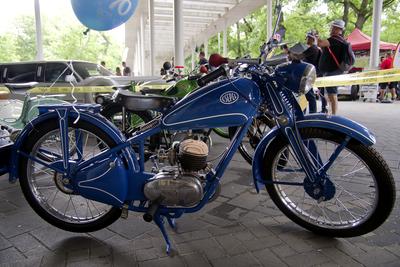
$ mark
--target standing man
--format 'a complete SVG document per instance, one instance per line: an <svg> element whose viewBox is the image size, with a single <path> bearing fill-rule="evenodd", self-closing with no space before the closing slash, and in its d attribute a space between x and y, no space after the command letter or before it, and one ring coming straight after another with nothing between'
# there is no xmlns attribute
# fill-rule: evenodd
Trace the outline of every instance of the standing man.
<svg viewBox="0 0 400 267"><path fill-rule="evenodd" d="M318 77L319 71L318 65L321 54L321 51L316 44L317 44L318 36L318 32L314 30L310 30L306 35L306 40L307 44L309 47L303 53L303 57L304 62L311 64L316 68L317 73ZM315 113L317 112L317 108L316 99L313 89L311 89L306 95L307 100L309 103L309 113Z"/></svg>
<svg viewBox="0 0 400 267"><path fill-rule="evenodd" d="M345 25L344 20L336 20L332 22L330 30L330 37L326 40L318 40L318 46L322 48L322 53L319 62L319 69L323 77L324 76L330 76L339 75L344 72L340 69L340 65L344 60L344 54L347 53L346 48L346 42L343 36ZM331 111L334 116L337 112L338 106L337 94L338 90L336 86L334 87L325 87L325 96L327 99L331 108ZM322 109L323 113L326 109L323 105Z"/></svg>
<svg viewBox="0 0 400 267"><path fill-rule="evenodd" d="M391 91L391 95L392 99L393 102L396 98L396 92L397 82L390 82L388 83L380 83L379 95L379 99L381 102L384 98L385 91L388 86ZM390 51L386 53L386 58L381 62L380 69L382 70L389 69L393 68L393 58L392 51Z"/></svg>

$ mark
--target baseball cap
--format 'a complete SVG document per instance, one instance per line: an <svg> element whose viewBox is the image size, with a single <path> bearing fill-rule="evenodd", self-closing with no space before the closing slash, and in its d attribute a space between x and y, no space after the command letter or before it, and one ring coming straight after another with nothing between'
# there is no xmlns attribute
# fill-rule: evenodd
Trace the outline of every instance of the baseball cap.
<svg viewBox="0 0 400 267"><path fill-rule="evenodd" d="M314 38L318 37L318 31L314 30L311 30L306 33L306 37L309 37Z"/></svg>
<svg viewBox="0 0 400 267"><path fill-rule="evenodd" d="M339 28L343 30L345 27L345 22L342 20L338 19L338 20L333 21L331 25L331 27L334 27Z"/></svg>

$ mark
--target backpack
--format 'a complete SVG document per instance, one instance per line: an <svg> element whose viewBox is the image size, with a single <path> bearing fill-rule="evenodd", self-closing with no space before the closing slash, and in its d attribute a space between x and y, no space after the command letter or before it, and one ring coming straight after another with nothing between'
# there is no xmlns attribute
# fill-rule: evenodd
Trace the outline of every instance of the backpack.
<svg viewBox="0 0 400 267"><path fill-rule="evenodd" d="M343 56L343 60L340 64L338 61L336 57L330 48L328 46L328 50L335 62L339 69L345 72L349 71L353 66L355 62L355 55L352 49L352 47L350 43L343 39L341 40L338 38L334 38L337 40L341 42L344 46L344 48L345 52Z"/></svg>

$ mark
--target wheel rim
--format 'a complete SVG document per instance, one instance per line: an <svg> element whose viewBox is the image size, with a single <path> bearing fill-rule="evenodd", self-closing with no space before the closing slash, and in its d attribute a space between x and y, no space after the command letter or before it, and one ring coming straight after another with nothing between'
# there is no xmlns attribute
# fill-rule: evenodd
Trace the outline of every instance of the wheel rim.
<svg viewBox="0 0 400 267"><path fill-rule="evenodd" d="M298 186L278 184L273 185L282 204L296 216L307 222L316 226L331 229L341 229L352 228L366 221L372 214L377 207L378 193L376 179L369 167L359 156L349 149L345 148L327 172L328 176L335 186L336 190L336 194L331 200L318 203L318 201L310 197L305 191L303 186ZM273 172L272 179L276 182L293 182L302 183L305 177L305 175L300 166L295 159L293 150L289 147L285 146L280 151L275 158L273 162ZM319 151L323 164L327 161L332 153L337 148L338 144L331 141L319 139L312 139ZM311 158L313 157L308 149L306 144L306 149ZM289 153L284 154L287 148ZM304 144L311 140L307 139Z"/></svg>
<svg viewBox="0 0 400 267"><path fill-rule="evenodd" d="M63 186L62 179L60 174L37 163L28 159L27 170L28 184L36 201L45 211L58 219L68 223L79 224L83 224L92 222L107 214L113 207L87 199L73 193L72 189ZM91 158L110 147L101 139L92 133L81 129L77 133L75 129L69 128L69 136L76 134L76 137L82 140L82 149L78 148L75 142L70 147L70 160L76 160L79 158L83 160ZM60 133L58 129L50 132L39 139L34 146L30 155L36 157L46 160L48 164L55 162L61 153Z"/></svg>

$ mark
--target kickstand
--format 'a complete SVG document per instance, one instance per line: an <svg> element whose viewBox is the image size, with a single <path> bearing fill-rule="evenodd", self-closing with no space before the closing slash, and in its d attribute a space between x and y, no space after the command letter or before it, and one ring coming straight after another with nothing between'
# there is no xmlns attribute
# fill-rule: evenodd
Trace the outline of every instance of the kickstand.
<svg viewBox="0 0 400 267"><path fill-rule="evenodd" d="M166 217L168 222L168 223L172 229L176 232L177 231L177 227L176 222L174 218Z"/></svg>
<svg viewBox="0 0 400 267"><path fill-rule="evenodd" d="M164 226L164 220L161 214L156 214L153 219L156 224L160 229L166 243L166 253L169 255L171 255L171 244L168 235ZM169 223L170 223L170 218L167 218Z"/></svg>

